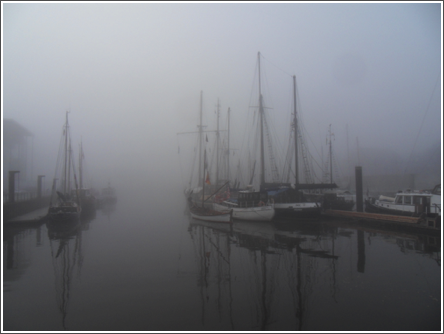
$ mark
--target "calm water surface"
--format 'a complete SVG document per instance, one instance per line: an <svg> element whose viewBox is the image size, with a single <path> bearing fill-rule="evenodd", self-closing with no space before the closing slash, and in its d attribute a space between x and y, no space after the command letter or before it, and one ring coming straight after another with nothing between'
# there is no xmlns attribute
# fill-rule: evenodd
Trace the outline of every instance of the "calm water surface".
<svg viewBox="0 0 444 334"><path fill-rule="evenodd" d="M350 227L339 222L269 223L234 223L232 228L224 224L196 222L188 217L184 198L180 193L166 204L164 199L141 193L137 196L119 196L116 206L98 210L95 217L64 233L50 233L45 225L24 229L3 229L3 329L9 331L223 331L237 330L260 331L268 330L283 331L441 331L441 237L378 230L367 227Z"/></svg>

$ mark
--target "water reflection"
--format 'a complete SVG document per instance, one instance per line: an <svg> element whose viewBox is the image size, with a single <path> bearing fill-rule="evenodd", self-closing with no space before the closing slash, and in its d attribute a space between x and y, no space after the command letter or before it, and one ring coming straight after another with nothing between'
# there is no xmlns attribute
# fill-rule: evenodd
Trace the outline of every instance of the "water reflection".
<svg viewBox="0 0 444 334"><path fill-rule="evenodd" d="M76 278L79 280L84 259L82 248L82 232L88 230L91 222L95 217L95 213L91 213L87 215L82 215L80 220L75 220L65 224L51 224L47 221L46 225L48 232L52 262L54 273L56 297L57 306L61 314L63 330L66 330L66 320L68 312L68 306L71 295L72 284L75 277L74 275L75 271L77 274Z"/></svg>
<svg viewBox="0 0 444 334"><path fill-rule="evenodd" d="M35 238L33 243L36 247L40 247L42 243L42 224L36 224L31 226L20 227L12 226L4 227L3 232L4 275L3 276L4 282L14 281L19 279L23 275L30 264L31 250L30 245L24 241L29 238Z"/></svg>
<svg viewBox="0 0 444 334"><path fill-rule="evenodd" d="M294 330L313 329L313 324L305 325L322 306L318 304L321 296L323 303L331 305L338 304L339 296L350 298L345 290L351 289L343 283L349 284L352 270L361 275L365 273L366 259L366 242L370 245L374 237L398 245L401 252L413 252L429 256L440 266L440 237L423 236L416 234L407 234L401 235L385 231L365 228L351 229L318 221L309 221L296 224L283 221L273 223L259 222L235 222L231 224L201 222L190 218L189 231L194 247L198 268L197 284L200 289L201 311L201 323L205 329L230 330L280 330L286 321L284 328ZM283 320L285 314L293 320Z"/></svg>
<svg viewBox="0 0 444 334"><path fill-rule="evenodd" d="M101 212L107 217L108 221L110 221L111 215L115 212L116 208L116 202L114 201L108 201L101 204L100 207Z"/></svg>

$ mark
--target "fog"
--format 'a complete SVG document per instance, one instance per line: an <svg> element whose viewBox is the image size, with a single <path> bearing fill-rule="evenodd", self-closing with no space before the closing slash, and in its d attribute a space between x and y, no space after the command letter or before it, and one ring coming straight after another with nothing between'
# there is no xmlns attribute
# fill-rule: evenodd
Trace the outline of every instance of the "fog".
<svg viewBox="0 0 444 334"><path fill-rule="evenodd" d="M13 119L33 133L33 173L46 175L47 186L53 176L65 114L68 110L75 156L82 141L88 178L95 187L103 187L109 181L117 187L173 190L182 190L191 162L192 142L191 135L180 135L176 133L197 131L201 90L203 95L203 122L208 131L216 128L216 105L220 100L220 129L226 129L226 113L230 107L230 146L238 159L245 133L257 105L257 53L261 53L264 99L278 143L284 145L287 140L292 104L292 75L297 77L298 113L307 134L307 146L320 166L327 155L326 138L330 123L334 134L334 151L340 170L352 170L349 166L362 165L364 173L416 173L433 165L432 171L440 170L442 146L442 46L442 3L143 3L2 3L2 117ZM234 175L237 161L233 157L230 168Z"/></svg>

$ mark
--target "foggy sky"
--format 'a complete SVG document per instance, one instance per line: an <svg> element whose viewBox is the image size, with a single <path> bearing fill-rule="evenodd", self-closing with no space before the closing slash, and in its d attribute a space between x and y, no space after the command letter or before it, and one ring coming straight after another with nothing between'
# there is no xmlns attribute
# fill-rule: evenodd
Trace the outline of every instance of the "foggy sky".
<svg viewBox="0 0 444 334"><path fill-rule="evenodd" d="M86 160L91 176L99 188L110 179L115 183L131 180L139 184L180 182L177 132L197 131L200 91L203 91L204 124L215 129L215 106L219 98L222 114L231 108L232 146L238 145L249 113L258 51L264 58L264 92L267 105L272 108L273 120L278 131L287 132L293 74L297 77L300 115L315 147L324 146L329 123L335 134L335 146L341 157L345 157L347 126L350 149L383 148L407 158L414 150L422 150L441 141L442 7L440 3L245 3L8 3L2 2L2 117L13 119L34 133L35 173L53 177L65 111L69 110L73 144L83 142Z"/></svg>

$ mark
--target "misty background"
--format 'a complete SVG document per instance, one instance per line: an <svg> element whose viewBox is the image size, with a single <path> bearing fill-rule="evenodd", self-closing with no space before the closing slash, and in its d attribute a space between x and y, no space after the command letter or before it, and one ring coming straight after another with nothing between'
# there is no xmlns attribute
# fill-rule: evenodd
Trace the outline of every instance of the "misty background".
<svg viewBox="0 0 444 334"><path fill-rule="evenodd" d="M326 137L331 123L335 159L340 173L354 175L354 165L363 166L363 175L418 174L428 175L424 186L431 187L441 181L442 123L442 18L441 2L423 3L27 3L2 2L2 118L16 121L32 133L30 159L32 165L27 176L20 176L23 183L27 177L31 185L36 184L36 175L45 174L45 187L49 188L53 177L65 114L68 109L75 158L81 141L85 155L86 185L103 188L109 181L117 188L162 190L175 192L183 189L192 156L185 153L193 144L192 137L176 133L198 131L200 95L203 91L203 124L213 131L216 127L216 105L220 104L220 127L226 129L226 112L230 107L230 147L234 149L231 156L238 158L245 143L244 134L254 111L256 87L257 53L262 55L264 100L273 123L277 144L286 145L292 106L292 75L297 75L298 113L308 136L307 144L312 156L322 165L327 159ZM237 160L232 158L230 174L235 175ZM8 167L2 164L4 174Z"/></svg>

